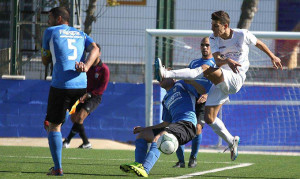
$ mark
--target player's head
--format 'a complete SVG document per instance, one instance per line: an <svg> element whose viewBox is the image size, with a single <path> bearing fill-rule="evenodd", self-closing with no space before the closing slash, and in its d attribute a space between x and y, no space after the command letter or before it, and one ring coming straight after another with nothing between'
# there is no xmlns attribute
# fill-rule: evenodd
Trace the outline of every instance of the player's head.
<svg viewBox="0 0 300 179"><path fill-rule="evenodd" d="M217 37L222 35L226 32L225 31L229 29L230 19L230 18L227 12L223 11L217 11L211 14L212 23L212 30L215 36Z"/></svg>
<svg viewBox="0 0 300 179"><path fill-rule="evenodd" d="M165 90L169 90L170 89L174 86L175 82L175 79L169 78L161 78L163 79L159 82L161 87L165 89ZM169 68L166 70L171 70L171 68Z"/></svg>
<svg viewBox="0 0 300 179"><path fill-rule="evenodd" d="M52 8L49 12L48 19L48 23L50 26L54 26L64 24L68 24L70 17L69 10L68 12L67 8L63 7L54 7L56 8Z"/></svg>
<svg viewBox="0 0 300 179"><path fill-rule="evenodd" d="M211 50L209 41L209 37L204 37L201 41L200 47L202 55L202 58L211 58Z"/></svg>

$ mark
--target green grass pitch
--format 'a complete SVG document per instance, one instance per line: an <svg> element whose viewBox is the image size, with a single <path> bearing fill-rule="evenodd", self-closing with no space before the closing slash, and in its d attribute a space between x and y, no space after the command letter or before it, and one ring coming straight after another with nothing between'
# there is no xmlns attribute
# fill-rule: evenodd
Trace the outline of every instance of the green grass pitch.
<svg viewBox="0 0 300 179"><path fill-rule="evenodd" d="M236 179L240 178L251 179L300 178L300 156L285 156L263 155L254 155L240 154L236 161L232 162L228 153L203 153L200 151L198 155L198 166L194 168L175 169L171 167L176 163L177 159L175 154L167 156L162 154L150 173L149 178L168 178L181 176L195 173L202 174L191 178L204 178L211 179L232 178ZM74 179L78 178L119 178L132 178L136 176L122 172L119 168L120 164L126 163L134 161L134 151L116 150L100 150L94 149L90 150L76 149L63 149L63 162L64 178L70 178ZM11 179L18 178L30 178L34 179L49 178L46 174L48 170L53 164L49 149L41 147L30 147L0 146L0 178ZM227 167L227 168L239 166L245 164L250 164L248 166L220 171L211 171L218 169ZM190 153L186 153L186 165ZM202 173L206 171L210 171L205 174Z"/></svg>

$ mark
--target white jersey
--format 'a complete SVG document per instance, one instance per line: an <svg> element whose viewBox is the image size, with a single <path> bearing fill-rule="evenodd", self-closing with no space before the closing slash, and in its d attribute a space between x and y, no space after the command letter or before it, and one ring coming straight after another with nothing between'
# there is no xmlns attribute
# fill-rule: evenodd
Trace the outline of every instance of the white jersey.
<svg viewBox="0 0 300 179"><path fill-rule="evenodd" d="M219 37L215 37L213 34L209 37L211 49L212 53L219 52L226 57L234 60L241 64L241 67L238 67L239 71L245 74L249 68L250 63L249 62L248 58L249 50L249 45L251 44L256 45L257 39L252 33L245 29L232 29L233 31L232 37L231 39L227 39L225 40ZM223 69L226 69L231 70L229 66L227 64L220 67Z"/></svg>

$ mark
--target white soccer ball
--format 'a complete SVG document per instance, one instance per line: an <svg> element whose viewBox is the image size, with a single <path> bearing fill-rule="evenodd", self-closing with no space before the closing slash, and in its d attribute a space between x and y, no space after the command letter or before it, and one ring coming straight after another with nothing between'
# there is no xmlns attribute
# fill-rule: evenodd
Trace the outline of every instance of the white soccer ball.
<svg viewBox="0 0 300 179"><path fill-rule="evenodd" d="M161 135L157 142L157 146L160 151L165 154L169 155L175 152L176 152L177 149L179 144L178 145L178 141L177 139L174 135L169 133L164 133L166 134Z"/></svg>

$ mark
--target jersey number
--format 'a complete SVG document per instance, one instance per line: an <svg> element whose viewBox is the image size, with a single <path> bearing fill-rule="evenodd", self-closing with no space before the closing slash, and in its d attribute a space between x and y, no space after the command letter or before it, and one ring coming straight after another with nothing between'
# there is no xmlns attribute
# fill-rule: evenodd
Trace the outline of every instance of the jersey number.
<svg viewBox="0 0 300 179"><path fill-rule="evenodd" d="M72 56L68 56L68 60L76 60L77 58L77 50L76 46L75 46L71 43L75 43L77 41L74 39L67 39L68 43L68 49L73 50L73 55Z"/></svg>

